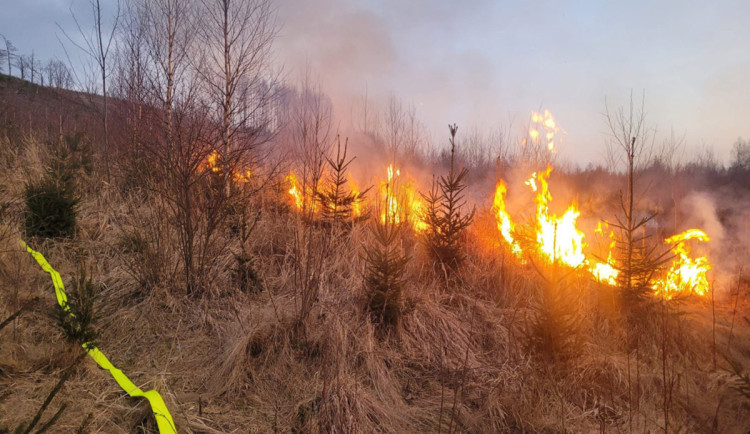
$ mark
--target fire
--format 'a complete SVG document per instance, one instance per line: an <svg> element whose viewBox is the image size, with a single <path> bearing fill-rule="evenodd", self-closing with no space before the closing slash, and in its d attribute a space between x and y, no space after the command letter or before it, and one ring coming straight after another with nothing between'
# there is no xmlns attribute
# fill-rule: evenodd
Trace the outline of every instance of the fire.
<svg viewBox="0 0 750 434"><path fill-rule="evenodd" d="M414 189L411 181L402 184L398 182L401 175L400 169L395 169L391 163L387 168L387 177L385 181L381 182L380 189L382 199L384 204L384 208L381 212L380 220L383 225L386 221L398 224L409 221L417 232L423 232L428 226L422 219L424 208L418 194Z"/></svg>
<svg viewBox="0 0 750 434"><path fill-rule="evenodd" d="M619 271L614 267L615 261L614 263L613 251L616 245L616 241L614 232L610 230L609 235L610 241L608 255L606 262L589 261L593 263L589 270L594 278L599 282L614 286L617 285L617 279L619 275ZM604 233L601 220L595 230L595 234L602 235Z"/></svg>
<svg viewBox="0 0 750 434"><path fill-rule="evenodd" d="M290 186L288 192L292 198L298 212L299 211L309 210L310 205L313 207L313 213L316 209L317 201L314 200L312 189L309 186L303 189L296 175L292 172L284 179Z"/></svg>
<svg viewBox="0 0 750 434"><path fill-rule="evenodd" d="M313 214L317 213L322 204L314 192L312 187L308 185L303 188L302 184L297 176L294 172L290 171L289 175L286 176L285 181L289 186L288 192L298 212L312 210ZM351 216L356 218L361 216L364 208L360 190L350 171L347 175L347 183L349 184L350 194L355 198L351 204ZM331 201L328 205L333 212L334 205ZM318 191L326 191L320 189L325 187L319 184Z"/></svg>
<svg viewBox="0 0 750 434"><path fill-rule="evenodd" d="M532 112L531 124L529 128L529 136L534 144L540 144L540 136L545 140L544 144L550 152L556 152L555 144L556 136L560 131L556 121L548 110L545 110L543 114L542 113Z"/></svg>
<svg viewBox="0 0 750 434"><path fill-rule="evenodd" d="M534 236L536 244L535 248L540 255L551 263L559 262L575 268L587 263L582 249L586 246L583 241L584 235L576 226L580 213L575 204L571 205L563 215L559 217L550 213L548 205L552 199L547 180L553 168L549 167L540 174L535 173L525 182L535 194L536 210L533 228L535 232ZM514 235L515 227L510 216L506 211L505 200L507 189L504 181L500 180L496 188L493 210L497 223L498 229L503 237L510 245L513 252L518 256L522 255L522 250Z"/></svg>
<svg viewBox="0 0 750 434"><path fill-rule="evenodd" d="M211 154L207 157L207 161L206 165L207 169L211 170L212 172L216 173L220 172L220 168L219 168L217 163L219 158L219 154L217 150L213 150Z"/></svg>
<svg viewBox="0 0 750 434"><path fill-rule="evenodd" d="M358 186L350 171L347 175L347 181L350 186L351 192L353 196L357 198L353 201L352 206L352 215L355 217L360 217L362 214L362 206L361 191Z"/></svg>
<svg viewBox="0 0 750 434"><path fill-rule="evenodd" d="M511 246L511 250L516 256L520 257L522 253L521 247L513 237L513 233L515 226L506 210L505 199L507 192L507 188L502 178L498 183L496 189L493 206L492 210L496 217L498 230L506 241Z"/></svg>
<svg viewBox="0 0 750 434"><path fill-rule="evenodd" d="M548 166L544 172L534 173L524 182L535 194L534 202L536 206L534 220L523 229L532 231L530 243L521 245L519 241L519 228L513 221L506 207L507 186L501 178L496 186L492 210L501 237L509 245L512 252L523 262L525 256L536 255L551 263L561 263L573 268L585 267L597 281L616 287L619 274L614 255L616 244L615 232L609 230L609 248L606 261L596 258L587 258L583 250L588 246L584 242L584 233L577 228L577 221L581 213L574 202L560 217L551 213L548 206L552 199L548 183L552 168ZM664 240L676 257L664 276L655 280L652 287L655 294L669 300L679 294L707 295L709 289L707 274L711 267L706 256L693 257L687 241L708 242L710 238L701 229L692 229ZM558 134L563 131L549 111L545 109L544 113L532 112L528 135L532 145L545 146L549 152L554 153ZM594 234L605 235L600 221ZM527 144L527 138L522 143Z"/></svg>
<svg viewBox="0 0 750 434"><path fill-rule="evenodd" d="M220 158L220 154L217 150L213 150L209 155L206 160L205 164L205 168L210 171L217 174L221 174L221 168L219 162ZM249 169L235 171L232 175L233 182L238 183L245 183L250 181L252 173Z"/></svg>
<svg viewBox="0 0 750 434"><path fill-rule="evenodd" d="M671 299L679 295L693 294L703 296L708 295L709 287L707 272L712 268L706 256L691 258L691 249L686 242L692 240L700 242L707 242L711 240L704 231L697 229L691 229L666 239L665 243L672 245L671 250L676 256L663 279L657 279L653 286L655 294L666 299Z"/></svg>
<svg viewBox="0 0 750 434"><path fill-rule="evenodd" d="M537 207L536 216L537 228L536 239L540 252L552 263L559 261L574 268L583 264L586 260L583 251L584 244L583 240L584 234L575 226L580 213L575 204L571 205L562 216L558 217L549 213L548 203L551 201L552 197L549 191L547 180L553 168L549 167L537 176L536 172L526 183L537 193L536 198ZM537 180L540 186L537 188Z"/></svg>

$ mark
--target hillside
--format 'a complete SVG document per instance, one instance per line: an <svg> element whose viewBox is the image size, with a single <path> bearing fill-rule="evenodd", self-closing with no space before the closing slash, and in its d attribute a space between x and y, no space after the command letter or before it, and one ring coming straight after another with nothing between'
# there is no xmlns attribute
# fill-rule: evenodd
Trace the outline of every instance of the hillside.
<svg viewBox="0 0 750 434"><path fill-rule="evenodd" d="M126 148L115 161L113 183L104 183L97 113L81 94L53 90L6 78L0 84L2 130L0 134L0 322L24 309L0 330L0 427L11 429L31 420L59 379L68 377L42 417L42 423L65 405L50 432L154 432L156 424L146 400L127 397L111 377L88 358L80 359L80 342L66 340L50 278L18 244L20 238L42 253L58 272L75 302L77 288L94 288L96 344L142 390L156 389L164 399L179 432L651 432L746 432L750 422L750 401L735 389L750 369L750 302L743 275L728 276L714 298L694 295L667 300L651 295L635 310L628 308L619 288L596 282L584 268L571 269L532 253L520 260L501 236L490 201L478 202L474 220L461 238L466 256L454 273L436 263L421 232L400 221L395 244L406 260L403 271L392 323L373 311L373 294L368 282L372 248L377 249L381 185L366 193L371 218L351 218L344 225L323 220L310 195L300 211L289 193L288 176L270 172L260 185L255 174L239 179L197 164L195 199L220 195L225 181L233 179L227 218L218 222L210 240L202 242L210 227L202 219L196 230L196 276L186 275L183 223L171 197L163 197L158 164L141 173L143 160L130 158ZM53 238L29 235L26 187L61 161L70 164L79 201L74 236ZM195 210L196 219L211 218L212 202ZM93 160L86 167L83 143L90 143ZM66 129L61 136L54 127L62 117Z"/></svg>

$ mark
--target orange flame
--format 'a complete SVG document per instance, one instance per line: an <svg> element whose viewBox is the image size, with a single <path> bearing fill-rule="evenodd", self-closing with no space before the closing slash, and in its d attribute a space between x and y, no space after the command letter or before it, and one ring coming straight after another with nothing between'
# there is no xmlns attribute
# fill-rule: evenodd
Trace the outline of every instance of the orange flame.
<svg viewBox="0 0 750 434"><path fill-rule="evenodd" d="M583 240L584 234L575 226L580 213L575 204L570 206L563 215L559 217L549 213L548 204L552 198L548 188L547 180L553 168L549 167L538 175L534 174L527 184L537 193L536 197L537 209L536 215L537 227L536 237L539 250L550 262L559 261L573 268L580 266L586 261L583 251L584 244ZM541 187L537 188L534 176Z"/></svg>
<svg viewBox="0 0 750 434"><path fill-rule="evenodd" d="M385 206L381 213L380 220L383 225L386 221L398 224L410 221L416 232L422 232L427 228L427 224L422 219L424 208L422 203L414 189L411 181L402 184L398 182L401 175L399 168L394 170L393 163L387 166L387 177L385 181L381 182L380 189L382 199Z"/></svg>
<svg viewBox="0 0 750 434"><path fill-rule="evenodd" d="M511 250L517 257L521 257L522 251L520 246L513 236L513 232L515 229L515 225L512 221L510 215L506 212L505 198L507 194L507 188L502 178L497 184L492 210L496 217L498 229L505 240L511 246Z"/></svg>
<svg viewBox="0 0 750 434"><path fill-rule="evenodd" d="M350 171L347 175L347 182L349 183L352 195L358 199L353 200L352 207L352 213L353 217L360 217L362 214L362 200L360 196L361 192Z"/></svg>
<svg viewBox="0 0 750 434"><path fill-rule="evenodd" d="M613 286L617 286L617 279L619 275L619 271L614 267L615 261L614 263L613 251L616 245L616 241L614 232L610 230L609 235L610 241L608 255L606 262L591 261L593 263L589 270L596 281ZM601 220L599 221L594 233L601 235L604 233Z"/></svg>
<svg viewBox="0 0 750 434"><path fill-rule="evenodd" d="M300 212L310 210L311 206L313 212L317 211L317 201L314 200L312 188L308 187L303 188L294 172L290 172L290 174L284 179L290 186L288 192L295 204L296 210Z"/></svg>
<svg viewBox="0 0 750 434"><path fill-rule="evenodd" d="M320 201L316 198L312 188L309 186L302 187L301 182L292 170L289 174L285 177L285 181L289 186L288 192L295 206L296 211L300 212L312 210L313 214L319 212ZM351 213L352 217L361 217L363 210L363 200L360 196L361 191L358 186L351 173L347 173L347 180L352 195L356 198L351 205ZM329 203L329 206L333 211L334 203Z"/></svg>
<svg viewBox="0 0 750 434"><path fill-rule="evenodd" d="M219 163L220 155L217 150L213 150L208 156L204 165L206 169L214 173L219 174L221 173L221 168ZM250 181L252 173L248 168L243 170L235 171L232 175L233 182L238 183L246 183Z"/></svg>
<svg viewBox="0 0 750 434"><path fill-rule="evenodd" d="M706 256L691 258L691 250L686 241L695 240L701 242L707 242L711 240L704 231L697 229L690 229L682 233L665 239L665 243L672 245L671 249L676 256L667 272L665 278L657 279L653 286L653 290L656 295L668 300L680 295L686 295L693 294L701 296L707 296L709 289L707 274L711 267Z"/></svg>
<svg viewBox="0 0 750 434"><path fill-rule="evenodd" d="M575 268L587 262L583 252L585 245L583 241L584 235L576 226L580 213L575 204L571 205L563 215L559 217L550 213L548 203L552 200L547 181L552 170L549 166L545 171L539 174L535 173L525 182L536 194L535 200L537 205L534 225L536 248L539 255L552 263L559 262ZM510 245L512 250L518 257L523 251L514 236L515 226L506 210L504 201L507 191L504 181L500 180L496 188L493 210L497 223L498 229L503 237Z"/></svg>

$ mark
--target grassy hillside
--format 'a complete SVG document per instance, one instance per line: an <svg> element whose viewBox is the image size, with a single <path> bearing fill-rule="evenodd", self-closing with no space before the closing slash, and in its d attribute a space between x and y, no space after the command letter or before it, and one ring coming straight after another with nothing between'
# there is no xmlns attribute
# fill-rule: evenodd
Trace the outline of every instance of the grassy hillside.
<svg viewBox="0 0 750 434"><path fill-rule="evenodd" d="M489 202L479 203L474 221L462 238L467 258L453 275L434 263L420 233L405 227L393 244L409 258L403 277L398 327L384 327L373 319L366 280L367 248L375 244L372 228L381 223L374 204L371 217L336 226L296 211L283 175L271 174L263 185L240 184L232 188L252 190L252 195L224 205L234 207L205 248L206 266L199 274L200 290L192 292L184 277L181 233L170 200L159 194L159 178L147 176L152 169L143 159L118 158L113 183L105 183L99 155L96 109L81 96L5 79L0 84L2 126L0 138L0 322L24 306L23 312L0 330L0 428L12 429L33 417L51 390L82 351L58 325L58 309L49 277L17 243L22 238L45 255L71 289L83 271L93 279L99 348L142 389L154 388L163 395L180 432L743 432L750 426L750 398L737 390L750 368L750 299L740 276L714 299L695 297L666 301L651 296L635 314L624 309L618 289L593 281L588 273L538 261L518 261L502 240ZM114 381L89 358L78 362L41 420L46 421L64 404L68 404L50 432L154 432L156 426L146 401L127 397ZM78 196L77 228L73 238L46 239L25 234L26 185L41 177L64 154L68 156ZM86 170L81 149L70 143L91 143L94 170ZM216 194L209 172L203 194ZM53 127L64 113L63 135ZM87 133L81 142L71 139L77 131ZM379 198L377 188L368 197Z"/></svg>

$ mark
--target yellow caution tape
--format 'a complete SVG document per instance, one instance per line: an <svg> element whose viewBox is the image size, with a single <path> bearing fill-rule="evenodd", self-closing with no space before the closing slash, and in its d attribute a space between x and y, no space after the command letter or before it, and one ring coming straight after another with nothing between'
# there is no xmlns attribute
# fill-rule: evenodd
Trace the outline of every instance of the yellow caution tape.
<svg viewBox="0 0 750 434"><path fill-rule="evenodd" d="M109 372L121 388L132 397L144 397L149 401L157 423L160 434L176 433L176 429L171 415L160 394L156 390L151 390L144 392L138 387L119 369L115 367L99 349L94 346L84 343L83 347L99 366ZM67 297L60 274L54 270L41 253L33 250L24 242L20 241L21 245L31 254L44 271L50 274L55 290L58 303L63 310L69 312L69 307L67 303Z"/></svg>

